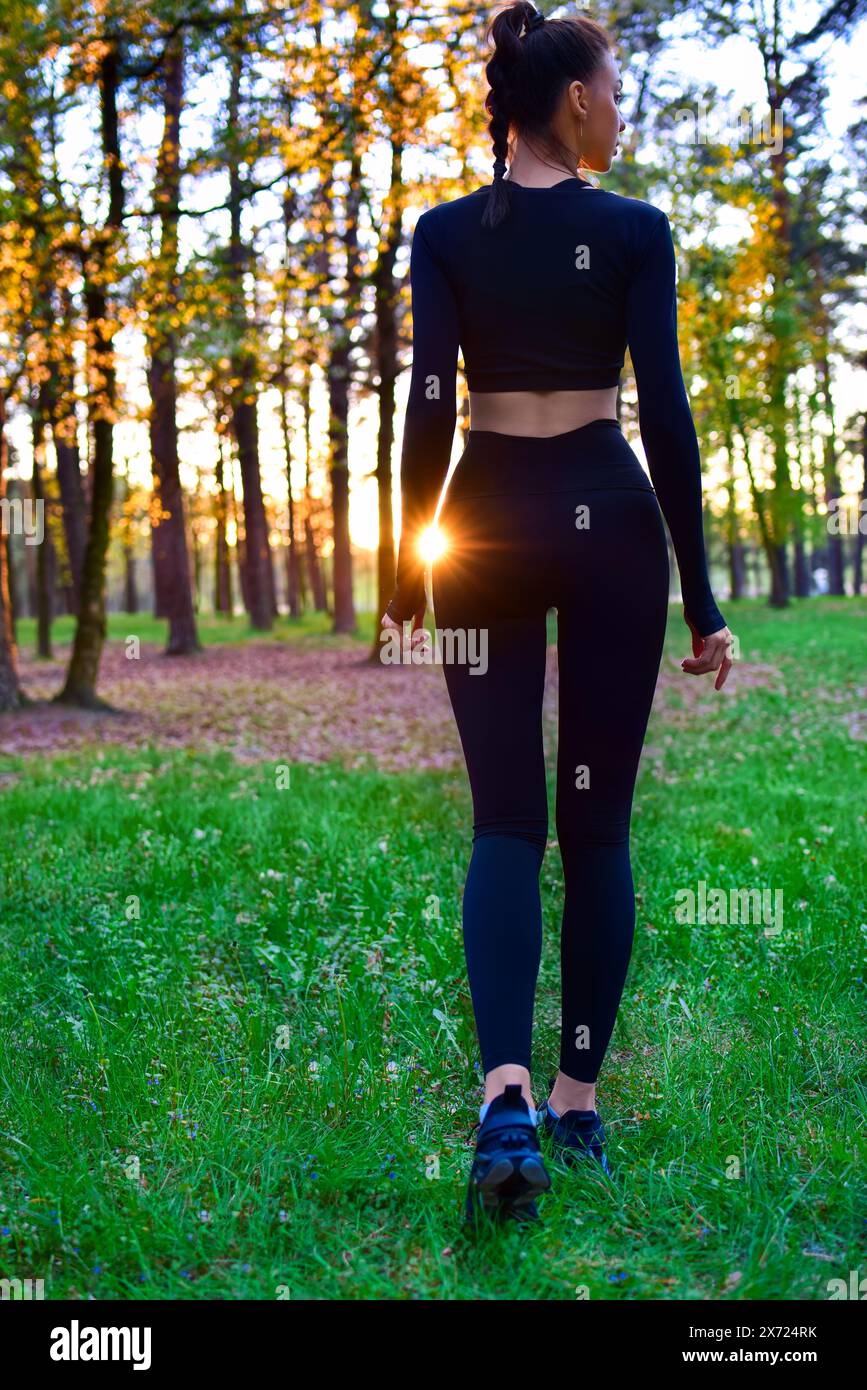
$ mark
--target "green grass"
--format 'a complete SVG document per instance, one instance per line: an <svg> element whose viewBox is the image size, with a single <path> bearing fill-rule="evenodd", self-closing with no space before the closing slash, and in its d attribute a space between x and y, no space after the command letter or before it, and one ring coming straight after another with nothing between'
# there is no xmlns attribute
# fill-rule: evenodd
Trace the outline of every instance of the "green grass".
<svg viewBox="0 0 867 1390"><path fill-rule="evenodd" d="M850 737L845 718L863 704L863 601L817 600L780 614L747 602L736 609L744 662L774 666L768 682L721 698L705 682L695 703L669 688L654 709L633 820L633 863L638 900L633 964L598 1093L616 1179L558 1169L538 1227L466 1235L458 1221L481 1087L460 930L460 897L469 851L470 802L464 774L347 772L326 764L293 766L289 788L277 788L274 766L148 749L0 760L0 991L5 1002L0 1043L0 1276L44 1278L46 1297L574 1298L580 1285L595 1299L826 1299L828 1280L865 1266L863 1187L863 968L865 924L864 743ZM761 925L682 924L675 919L675 893L699 883L783 891L782 931L768 936ZM537 1008L535 1075L540 1096L557 1057L557 937L563 880L553 844L543 866L546 945ZM687 654L674 613L668 654Z"/></svg>
<svg viewBox="0 0 867 1390"><path fill-rule="evenodd" d="M197 630L203 646L251 641L298 641L313 640L325 644L332 635L333 617L325 613L307 613L296 619L280 614L269 633L253 630L245 613L230 619L222 615L208 613L197 616ZM107 615L107 633L109 640L122 641L132 634L145 643L166 645L168 623L147 612L132 614L112 612ZM19 646L23 652L35 654L37 634L36 620L31 617L18 620L16 635ZM52 642L59 647L70 644L74 637L75 617L63 614L52 622ZM367 639L372 631L372 614L359 614L357 637ZM346 640L342 635L336 641Z"/></svg>

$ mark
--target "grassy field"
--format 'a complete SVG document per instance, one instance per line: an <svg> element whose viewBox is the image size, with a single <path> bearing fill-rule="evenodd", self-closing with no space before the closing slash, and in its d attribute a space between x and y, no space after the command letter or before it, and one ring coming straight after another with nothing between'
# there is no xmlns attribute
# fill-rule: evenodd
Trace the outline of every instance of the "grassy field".
<svg viewBox="0 0 867 1390"><path fill-rule="evenodd" d="M196 621L199 638L203 645L228 644L249 641L303 641L311 639L321 642L329 641L332 620L326 613L307 613L299 619L290 619L283 615L277 618L271 632L264 633L252 630L246 615L236 615L232 620L218 614L199 614ZM168 624L146 612L131 614L112 612L107 615L108 640L121 642L130 635L138 636L141 641L165 645ZM75 618L64 614L52 623L52 639L59 648L72 642L75 628ZM22 618L17 624L17 636L21 648L35 648L37 627L35 618ZM370 640L372 633L372 619L370 615L362 615L357 636Z"/></svg>
<svg viewBox="0 0 867 1390"><path fill-rule="evenodd" d="M660 694L651 722L633 817L633 863L638 899L635 946L621 1012L597 1092L616 1177L558 1170L536 1227L466 1234L459 1220L481 1088L461 940L460 896L469 853L471 807L463 773L348 771L336 764L238 764L228 753L98 746L36 758L0 756L0 1069L0 1276L44 1278L46 1298L546 1298L827 1299L827 1281L867 1267L864 1190L865 696L865 600L818 599L777 614L757 603L725 606L742 655L724 692L690 678ZM552 842L542 871L546 942L536 1017L535 1077L539 1097L557 1058L560 859ZM783 910L775 925L678 922L675 893L707 887L767 890ZM111 637L144 632L147 621L112 615ZM240 640L243 627L217 623L204 625L207 640ZM670 654L687 654L676 610L668 636ZM328 640L313 622L303 640Z"/></svg>

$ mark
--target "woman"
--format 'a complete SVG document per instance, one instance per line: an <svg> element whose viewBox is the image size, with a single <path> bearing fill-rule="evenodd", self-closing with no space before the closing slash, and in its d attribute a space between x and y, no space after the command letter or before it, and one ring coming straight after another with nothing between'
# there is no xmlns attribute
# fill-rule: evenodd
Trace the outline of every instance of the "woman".
<svg viewBox="0 0 867 1390"><path fill-rule="evenodd" d="M403 524L395 592L381 621L386 630L413 619L411 643L424 640L424 562L418 541L432 520L448 469L454 428L457 354L463 348L472 426L438 520L447 548L433 564L432 593L438 630L480 628L487 642L487 668L481 676L460 660L443 665L474 797L474 836L463 901L463 941L486 1084L466 1211L535 1217L535 1196L550 1186L537 1139L538 1120L566 1160L596 1161L609 1172L596 1100L597 1077L612 1033L632 948L635 906L628 840L633 790L661 657L668 608L669 570L663 513L674 542L693 654L682 666L692 676L716 671L719 690L730 671L729 631L711 593L703 541L700 458L678 354L674 249L667 215L646 202L604 191L576 170L608 171L622 131L619 73L607 31L585 16L545 21L529 2L499 11L487 32L496 49L486 68L494 183L422 213L412 238L411 267L414 352L401 462ZM558 1075L537 1117L530 1079L532 1018L542 936L539 873L549 831L541 718L546 656L546 612L557 608L559 687L556 826L566 885L561 934L562 1027ZM635 372L649 480L616 419L617 390L627 344Z"/></svg>

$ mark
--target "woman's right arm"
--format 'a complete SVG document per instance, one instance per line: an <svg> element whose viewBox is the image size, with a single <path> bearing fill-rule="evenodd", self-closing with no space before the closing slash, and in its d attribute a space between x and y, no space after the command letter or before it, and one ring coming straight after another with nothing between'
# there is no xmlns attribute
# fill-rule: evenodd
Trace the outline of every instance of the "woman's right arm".
<svg viewBox="0 0 867 1390"><path fill-rule="evenodd" d="M411 246L410 271L413 347L411 378L404 421L400 471L402 524L394 592L385 611L389 617L399 624L425 609L424 562L419 548L421 536L431 523L449 468L456 422L456 386L459 345L459 314L454 290L431 242L431 215L426 211L416 223Z"/></svg>
<svg viewBox="0 0 867 1390"><path fill-rule="evenodd" d="M660 209L658 218L643 250L627 294L627 337L638 389L640 433L648 461L650 476L671 535L678 565L686 615L703 638L727 626L716 604L710 586L703 536L701 465L697 437L682 374L677 335L676 266L669 217Z"/></svg>

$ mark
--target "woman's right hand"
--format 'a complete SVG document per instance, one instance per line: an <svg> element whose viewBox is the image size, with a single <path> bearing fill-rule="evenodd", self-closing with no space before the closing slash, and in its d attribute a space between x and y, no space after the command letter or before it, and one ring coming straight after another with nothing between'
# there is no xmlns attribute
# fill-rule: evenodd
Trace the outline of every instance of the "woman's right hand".
<svg viewBox="0 0 867 1390"><path fill-rule="evenodd" d="M715 691L721 689L727 678L732 665L729 653L733 636L727 626L703 638L684 609L684 619L689 627L692 637L693 657L684 659L681 664L686 674L699 675L718 669L719 673L714 684Z"/></svg>
<svg viewBox="0 0 867 1390"><path fill-rule="evenodd" d="M427 634L424 625L424 616L427 605L423 603L413 616L410 640L410 651L415 650L426 638ZM403 638L404 624L398 622L391 618L386 611L381 618L381 628L387 631L394 630L401 634L401 649L403 652Z"/></svg>

